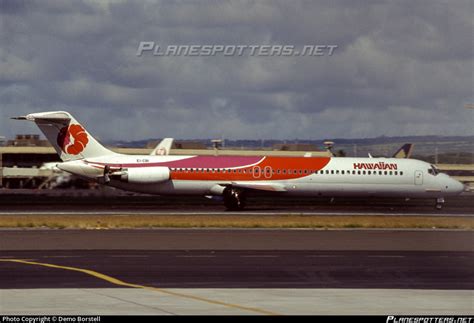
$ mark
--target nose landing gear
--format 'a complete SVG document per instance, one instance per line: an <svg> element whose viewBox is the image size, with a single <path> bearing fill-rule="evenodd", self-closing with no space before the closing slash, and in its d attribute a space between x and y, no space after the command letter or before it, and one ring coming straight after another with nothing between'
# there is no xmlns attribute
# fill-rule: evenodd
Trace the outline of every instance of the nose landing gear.
<svg viewBox="0 0 474 323"><path fill-rule="evenodd" d="M246 202L246 198L245 193L241 190L235 188L229 187L228 187L224 190L223 194L224 200L224 204L227 210L242 210L245 206Z"/></svg>
<svg viewBox="0 0 474 323"><path fill-rule="evenodd" d="M437 210L441 210L445 202L444 198L442 197L440 197L436 199L436 202L435 207Z"/></svg>

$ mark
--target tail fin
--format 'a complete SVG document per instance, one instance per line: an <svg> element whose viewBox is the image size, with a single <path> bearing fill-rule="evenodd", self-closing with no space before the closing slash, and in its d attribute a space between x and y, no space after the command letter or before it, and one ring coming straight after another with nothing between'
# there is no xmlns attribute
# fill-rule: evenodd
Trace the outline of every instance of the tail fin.
<svg viewBox="0 0 474 323"><path fill-rule="evenodd" d="M151 155L169 155L174 139L172 138L164 138L155 148L150 154Z"/></svg>
<svg viewBox="0 0 474 323"><path fill-rule="evenodd" d="M414 147L414 144L410 143L406 143L399 149L398 149L392 157L395 158L410 158Z"/></svg>
<svg viewBox="0 0 474 323"><path fill-rule="evenodd" d="M52 111L50 112L44 112L29 114L25 116L12 118L13 119L34 121L38 126L55 149L58 154L63 161L67 161L104 156L110 155L114 155L115 153L107 149L98 142L86 131L84 127L77 122L68 112L62 111Z"/></svg>

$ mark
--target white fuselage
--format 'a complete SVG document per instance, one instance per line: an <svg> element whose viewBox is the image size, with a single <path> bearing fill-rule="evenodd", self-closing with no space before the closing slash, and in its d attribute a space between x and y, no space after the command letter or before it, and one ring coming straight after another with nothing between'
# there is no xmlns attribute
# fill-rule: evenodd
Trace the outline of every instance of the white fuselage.
<svg viewBox="0 0 474 323"><path fill-rule="evenodd" d="M419 198L437 198L460 194L465 186L443 173L436 173L430 164L422 161L411 159L379 158L327 158L321 167L321 157L294 157L290 158L266 157L255 157L257 162L237 162L230 166L224 164L234 157L214 157L209 165L202 162L203 157L191 156L148 156L114 155L112 156L73 161L59 164L60 169L91 179L98 179L102 177L105 165L109 165L113 174L125 173L132 168L146 175L148 170L166 168L170 178L138 182L126 181L111 176L111 180L107 184L124 190L155 194L179 194L220 195L224 187L229 186L268 191L277 191L282 194L294 196L373 196ZM285 169L288 162L292 163L291 169ZM314 167L312 161L320 163ZM219 166L222 159L225 163Z"/></svg>

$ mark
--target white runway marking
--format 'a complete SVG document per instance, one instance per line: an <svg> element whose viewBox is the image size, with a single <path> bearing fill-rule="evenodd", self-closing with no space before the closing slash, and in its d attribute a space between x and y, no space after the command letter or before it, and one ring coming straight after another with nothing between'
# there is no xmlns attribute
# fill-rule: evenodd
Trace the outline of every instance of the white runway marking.
<svg viewBox="0 0 474 323"><path fill-rule="evenodd" d="M118 258L147 258L150 256L146 255L110 255L107 257Z"/></svg>
<svg viewBox="0 0 474 323"><path fill-rule="evenodd" d="M330 258L341 257L343 256L335 255L309 255L305 257L310 258Z"/></svg>
<svg viewBox="0 0 474 323"><path fill-rule="evenodd" d="M54 255L50 256L42 256L42 258L81 258L84 256L68 255Z"/></svg>
<svg viewBox="0 0 474 323"><path fill-rule="evenodd" d="M275 255L243 255L239 257L244 258L276 258L280 256Z"/></svg>
<svg viewBox="0 0 474 323"><path fill-rule="evenodd" d="M179 258L213 258L217 256L212 255L178 255L174 257Z"/></svg>
<svg viewBox="0 0 474 323"><path fill-rule="evenodd" d="M405 258L404 256L390 255L376 255L372 256L368 256L368 258Z"/></svg>

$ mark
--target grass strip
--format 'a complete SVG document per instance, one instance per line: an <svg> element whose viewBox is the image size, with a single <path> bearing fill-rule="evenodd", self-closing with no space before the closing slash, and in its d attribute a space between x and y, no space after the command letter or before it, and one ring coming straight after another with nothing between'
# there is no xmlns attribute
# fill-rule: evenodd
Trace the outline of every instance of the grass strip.
<svg viewBox="0 0 474 323"><path fill-rule="evenodd" d="M474 229L474 219L470 217L461 217L397 216L385 216L381 215L361 216L336 216L280 215L271 216L221 215L140 215L119 214L115 215L10 215L0 216L0 228L41 228L64 229L114 229L137 228L329 228L421 228Z"/></svg>

